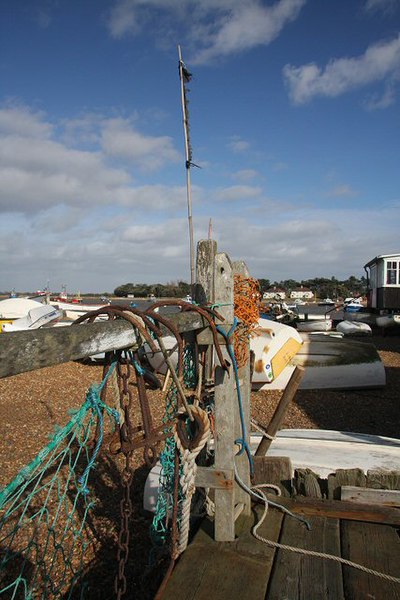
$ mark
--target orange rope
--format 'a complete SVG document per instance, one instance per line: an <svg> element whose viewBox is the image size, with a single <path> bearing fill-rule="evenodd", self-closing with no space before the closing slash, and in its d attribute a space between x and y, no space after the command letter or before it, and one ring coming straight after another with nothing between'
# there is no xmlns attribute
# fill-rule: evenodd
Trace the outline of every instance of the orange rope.
<svg viewBox="0 0 400 600"><path fill-rule="evenodd" d="M261 296L259 289L259 283L257 279L247 278L241 275L234 275L234 314L240 322L235 330L234 350L238 367L244 366L248 361L248 344L249 338L256 327L259 319L259 311Z"/></svg>

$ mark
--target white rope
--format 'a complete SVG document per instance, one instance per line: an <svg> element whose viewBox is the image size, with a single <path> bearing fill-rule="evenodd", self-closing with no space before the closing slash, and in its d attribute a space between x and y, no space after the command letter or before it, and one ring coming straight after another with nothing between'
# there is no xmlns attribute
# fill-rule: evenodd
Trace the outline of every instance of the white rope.
<svg viewBox="0 0 400 600"><path fill-rule="evenodd" d="M286 545L264 538L257 533L258 529L263 523L267 514L269 505L273 506L293 517L304 522L310 530L310 526L307 521L299 516L292 513L283 506L268 499L261 488L266 487L271 487L270 484L263 484L250 488L240 479L235 465L235 477L239 485L250 494L264 502L264 511L260 520L253 528L252 533L258 540L272 547L293 552L307 556L311 556L334 561L384 579L391 582L400 583L400 578L389 575L369 568L346 559L334 555L305 549ZM253 490L255 489L259 492L257 493Z"/></svg>
<svg viewBox="0 0 400 600"><path fill-rule="evenodd" d="M209 419L207 413L197 406L191 405L192 414L200 417L203 425L203 433L197 445L194 449L190 450L184 447L175 429L175 440L181 455L181 459L182 469L180 479L180 484L184 498L180 507L180 527L177 554L181 554L187 547L189 534L190 522L190 514L191 500L195 490L195 477L197 469L196 460L197 456L205 445L210 435L210 428Z"/></svg>

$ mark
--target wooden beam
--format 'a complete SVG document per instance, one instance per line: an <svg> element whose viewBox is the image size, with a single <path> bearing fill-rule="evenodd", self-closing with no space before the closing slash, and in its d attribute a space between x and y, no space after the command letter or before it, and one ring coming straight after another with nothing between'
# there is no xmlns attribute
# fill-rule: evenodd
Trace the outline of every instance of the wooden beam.
<svg viewBox="0 0 400 600"><path fill-rule="evenodd" d="M272 443L273 439L280 428L286 414L287 410L297 391L304 374L304 368L297 365L288 383L276 409L273 415L266 431L269 437L263 437L259 444L258 448L256 449L255 456L264 456Z"/></svg>
<svg viewBox="0 0 400 600"><path fill-rule="evenodd" d="M204 467L198 466L196 472L195 483L196 487L219 489L233 489L234 479L234 470L224 470L222 469L218 470L212 467Z"/></svg>
<svg viewBox="0 0 400 600"><path fill-rule="evenodd" d="M400 507L400 490L392 490L376 489L354 486L341 486L341 500L358 503L366 503L376 505L380 505L396 507Z"/></svg>
<svg viewBox="0 0 400 600"><path fill-rule="evenodd" d="M136 346L137 342L135 330L129 322L122 319L61 327L45 328L0 334L0 378L62 363L86 358L92 355L104 352ZM183 333L203 328L208 325L206 320L200 315L194 312L172 313L165 316Z"/></svg>
<svg viewBox="0 0 400 600"><path fill-rule="evenodd" d="M389 507L374 506L367 504L335 500L321 500L313 498L299 497L290 500L272 495L267 495L270 499L284 506L296 514L300 514L306 516L317 516L335 518L356 521L361 521L379 523L400 526L400 509Z"/></svg>

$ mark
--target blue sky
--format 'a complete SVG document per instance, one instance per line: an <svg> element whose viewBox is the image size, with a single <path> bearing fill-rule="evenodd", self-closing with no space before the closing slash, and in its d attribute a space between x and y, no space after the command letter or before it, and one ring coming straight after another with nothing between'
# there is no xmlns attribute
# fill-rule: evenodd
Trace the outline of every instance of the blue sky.
<svg viewBox="0 0 400 600"><path fill-rule="evenodd" d="M400 251L399 231L400 187L400 0L84 0L0 0L0 290L33 290L46 286L58 291L65 284L69 292L110 291L124 282L165 282L190 279L183 134L177 44L181 44L184 62L193 76L190 86L189 103L193 161L202 168L191 170L195 240L207 237L210 217L219 249L235 259L245 259L253 276L277 280L332 276L342 279L363 274L363 265L376 255Z"/></svg>

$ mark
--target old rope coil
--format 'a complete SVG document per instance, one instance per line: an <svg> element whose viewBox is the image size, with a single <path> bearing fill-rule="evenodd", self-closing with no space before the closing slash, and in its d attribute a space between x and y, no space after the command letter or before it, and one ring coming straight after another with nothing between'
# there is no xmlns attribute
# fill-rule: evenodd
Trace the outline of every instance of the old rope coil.
<svg viewBox="0 0 400 600"><path fill-rule="evenodd" d="M248 361L248 339L258 324L259 316L260 297L259 284L258 280L251 278L247 278L241 275L234 275L234 314L240 322L235 330L234 337L234 342L235 356L238 367L244 366Z"/></svg>
<svg viewBox="0 0 400 600"><path fill-rule="evenodd" d="M181 463L181 468L180 483L183 499L180 510L181 514L179 539L176 551L177 555L181 554L185 549L188 543L191 500L195 490L195 478L197 467L196 462L196 458L207 442L210 435L210 426L208 414L198 406L191 406L192 414L194 418L194 432L190 438L187 433L187 415L181 410L178 414L178 419L175 428L174 438L180 453Z"/></svg>

